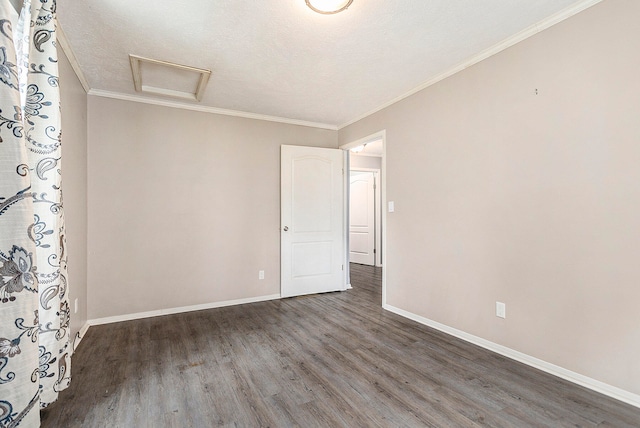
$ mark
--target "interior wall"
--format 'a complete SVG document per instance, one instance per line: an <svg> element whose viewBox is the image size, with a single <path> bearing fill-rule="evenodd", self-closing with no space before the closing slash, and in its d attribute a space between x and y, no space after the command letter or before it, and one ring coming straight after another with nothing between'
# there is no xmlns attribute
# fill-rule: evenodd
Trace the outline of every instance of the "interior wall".
<svg viewBox="0 0 640 428"><path fill-rule="evenodd" d="M197 112L89 96L89 318L94 319L150 311L277 295L280 291L280 147L284 144L337 148L337 131ZM258 270L265 270L265 280L258 280Z"/></svg>
<svg viewBox="0 0 640 428"><path fill-rule="evenodd" d="M349 158L350 160L350 168L355 168L382 169L382 158L380 157L366 156L358 155L351 153Z"/></svg>
<svg viewBox="0 0 640 428"><path fill-rule="evenodd" d="M10 0L10 2L14 8L15 10L19 12L22 8L23 2L23 0Z"/></svg>
<svg viewBox="0 0 640 428"><path fill-rule="evenodd" d="M60 91L61 99L63 170L63 182L65 219L68 259L69 294L71 311L70 323L72 336L76 335L85 324L87 320L87 95L70 64L63 50L58 47L58 56ZM78 302L78 313L74 312L76 298Z"/></svg>
<svg viewBox="0 0 640 428"><path fill-rule="evenodd" d="M640 274L640 107L640 26L640 2L632 0L607 0L490 58L339 131L340 145L385 129L387 148L387 199L395 202L395 212L387 215L387 303L392 306L463 331L636 394L640 394L640 333L638 313ZM506 302L506 320L495 316L495 301Z"/></svg>

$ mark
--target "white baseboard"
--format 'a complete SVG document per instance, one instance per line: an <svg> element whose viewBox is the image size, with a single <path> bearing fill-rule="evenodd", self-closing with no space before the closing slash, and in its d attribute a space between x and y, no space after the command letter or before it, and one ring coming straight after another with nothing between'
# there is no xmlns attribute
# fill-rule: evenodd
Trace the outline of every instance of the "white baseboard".
<svg viewBox="0 0 640 428"><path fill-rule="evenodd" d="M262 296L250 298L240 299L203 304L180 307L163 309L151 311L136 313L101 318L89 320L88 323L90 326L107 324L125 321L154 317L187 312L216 308L239 305L281 299L280 293L272 295Z"/></svg>
<svg viewBox="0 0 640 428"><path fill-rule="evenodd" d="M89 321L86 321L84 325L82 327L76 334L73 340L72 345L72 353L75 353L75 351L78 347L80 343L87 331L90 326L90 325Z"/></svg>
<svg viewBox="0 0 640 428"><path fill-rule="evenodd" d="M494 352L561 378L636 407L640 408L640 395L635 394L558 366L509 348L481 338L437 322L384 303L383 308L389 311L422 324L456 337Z"/></svg>

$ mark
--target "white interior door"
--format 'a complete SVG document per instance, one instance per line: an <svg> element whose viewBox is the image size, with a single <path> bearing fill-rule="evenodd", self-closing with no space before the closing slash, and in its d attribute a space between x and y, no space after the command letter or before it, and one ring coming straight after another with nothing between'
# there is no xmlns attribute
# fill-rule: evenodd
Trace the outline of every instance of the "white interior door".
<svg viewBox="0 0 640 428"><path fill-rule="evenodd" d="M375 264L375 176L374 172L368 171L351 171L350 176L350 200L349 215L350 219L349 232L349 258L350 262L374 266Z"/></svg>
<svg viewBox="0 0 640 428"><path fill-rule="evenodd" d="M283 145L281 149L281 296L285 297L342 290L346 287L343 273L345 260L344 247L344 180L343 176L344 154L343 150Z"/></svg>

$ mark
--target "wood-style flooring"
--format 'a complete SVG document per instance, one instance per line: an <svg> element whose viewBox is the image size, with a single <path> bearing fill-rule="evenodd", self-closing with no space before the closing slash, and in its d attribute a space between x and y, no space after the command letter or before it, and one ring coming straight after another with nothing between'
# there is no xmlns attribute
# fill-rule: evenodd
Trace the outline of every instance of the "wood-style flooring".
<svg viewBox="0 0 640 428"><path fill-rule="evenodd" d="M352 264L352 290L159 317L92 327L87 333L72 360L72 383L55 404L42 411L42 427L372 427L640 427L640 410L385 311L381 309L380 269Z"/></svg>

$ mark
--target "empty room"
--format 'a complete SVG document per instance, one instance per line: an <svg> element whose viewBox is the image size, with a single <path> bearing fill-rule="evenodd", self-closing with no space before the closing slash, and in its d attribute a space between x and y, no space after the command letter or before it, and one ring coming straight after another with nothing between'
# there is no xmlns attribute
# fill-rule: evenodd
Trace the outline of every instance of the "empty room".
<svg viewBox="0 0 640 428"><path fill-rule="evenodd" d="M157 0L0 0L0 427L640 427L640 29L638 0Z"/></svg>

